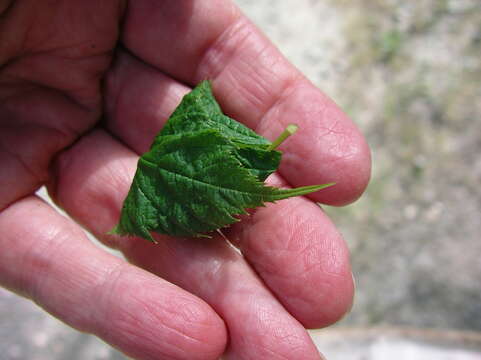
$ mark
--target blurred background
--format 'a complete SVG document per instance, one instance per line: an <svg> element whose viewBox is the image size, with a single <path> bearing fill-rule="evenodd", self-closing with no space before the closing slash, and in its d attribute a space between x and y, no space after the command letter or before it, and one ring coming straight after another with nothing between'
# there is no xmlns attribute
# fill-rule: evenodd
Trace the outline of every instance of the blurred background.
<svg viewBox="0 0 481 360"><path fill-rule="evenodd" d="M367 137L373 156L372 180L366 194L354 204L343 208L325 208L339 227L350 247L357 286L355 304L350 314L332 328L313 332L316 342L328 359L410 359L481 360L481 36L481 0L423 0L413 1L379 0L364 1L342 0L235 0L241 8L263 30L289 59L347 112ZM34 304L0 289L0 360L81 359L127 359L92 336L74 331L37 309Z"/></svg>

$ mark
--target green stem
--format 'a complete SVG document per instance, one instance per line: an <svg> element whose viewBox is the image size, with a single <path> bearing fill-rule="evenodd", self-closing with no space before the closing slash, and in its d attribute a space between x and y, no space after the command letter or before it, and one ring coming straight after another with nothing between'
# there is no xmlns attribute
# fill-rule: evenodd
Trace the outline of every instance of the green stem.
<svg viewBox="0 0 481 360"><path fill-rule="evenodd" d="M290 136L295 133L298 129L298 126L294 124L289 124L286 128L281 134L267 149L267 151L270 151L275 149Z"/></svg>

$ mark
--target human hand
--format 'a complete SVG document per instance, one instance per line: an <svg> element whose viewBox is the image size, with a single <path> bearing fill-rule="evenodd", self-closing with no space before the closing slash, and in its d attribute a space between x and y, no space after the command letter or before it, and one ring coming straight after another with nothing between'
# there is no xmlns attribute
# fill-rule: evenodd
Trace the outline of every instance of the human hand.
<svg viewBox="0 0 481 360"><path fill-rule="evenodd" d="M302 77L230 2L223 0L202 1L142 0L128 2L91 0L42 2L34 0L0 1L0 247L0 284L37 302L42 307L75 328L95 334L136 359L215 359L224 352L228 359L316 359L320 358L304 327L324 327L338 320L351 305L353 288L347 250L341 236L315 202L343 205L359 197L369 180L369 149L356 128L329 99ZM269 177L270 183L295 186L336 182L335 186L303 198L292 198L259 209L248 218L224 231L241 254L222 239L176 239L159 236L157 246L142 240L105 235L117 221L136 166L138 155L147 150L155 134L189 88L206 77L212 80L215 94L225 112L271 140L289 123L296 122L301 129L280 148L285 151L278 175ZM43 184L47 184L51 196L74 219L106 244L122 251L130 264L92 245L77 223L63 217L33 194ZM122 44L111 63L118 40Z"/></svg>

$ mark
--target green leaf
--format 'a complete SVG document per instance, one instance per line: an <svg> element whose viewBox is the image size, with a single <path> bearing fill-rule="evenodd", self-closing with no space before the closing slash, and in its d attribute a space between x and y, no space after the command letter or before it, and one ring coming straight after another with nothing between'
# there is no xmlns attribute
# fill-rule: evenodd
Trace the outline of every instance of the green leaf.
<svg viewBox="0 0 481 360"><path fill-rule="evenodd" d="M132 185L123 206L119 223L111 232L122 235L136 235L154 242L151 231L176 236L203 236L207 233L238 221L235 215L246 214L246 209L263 206L265 202L272 202L294 196L304 195L321 189L331 184L301 187L294 189L282 189L266 186L262 181L278 168L281 155L279 151L270 149L270 142L239 123L223 114L213 95L208 81L204 81L185 97L154 141L149 151L140 157Z"/></svg>
<svg viewBox="0 0 481 360"><path fill-rule="evenodd" d="M226 138L236 145L234 152L235 156L241 161L242 165L251 171L259 180L263 181L278 168L281 158L281 153L278 151L272 151L268 150L270 143L269 141L243 125L223 114L212 93L211 87L209 81L203 81L191 92L185 96L181 103L172 114L167 122L155 139L152 147L155 147L156 143L161 140L163 136L175 134L183 134L208 129L216 129Z"/></svg>

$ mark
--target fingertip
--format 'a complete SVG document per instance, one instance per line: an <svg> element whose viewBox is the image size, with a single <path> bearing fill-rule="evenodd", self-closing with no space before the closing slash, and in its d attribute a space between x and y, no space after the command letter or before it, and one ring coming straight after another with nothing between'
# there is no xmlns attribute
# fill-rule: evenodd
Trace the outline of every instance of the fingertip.
<svg viewBox="0 0 481 360"><path fill-rule="evenodd" d="M326 164L326 180L331 179L335 184L316 193L312 194L311 199L320 203L333 206L343 206L354 202L359 199L366 189L369 183L371 175L371 155L369 147L365 139L356 128L349 136L349 148L344 151L340 150L336 155L331 164ZM330 171L333 176L328 176Z"/></svg>
<svg viewBox="0 0 481 360"><path fill-rule="evenodd" d="M115 289L103 304L106 310L103 324L108 323L108 328L102 325L99 334L109 342L122 349L129 355L139 359L171 359L216 360L224 351L227 341L226 327L223 321L208 304L200 299L185 293L174 285L163 282L161 284L148 274L140 272L124 274L115 283Z"/></svg>
<svg viewBox="0 0 481 360"><path fill-rule="evenodd" d="M311 278L310 291L310 296L304 296L302 306L290 310L305 327L310 329L323 328L338 322L348 314L353 306L353 302L355 289L351 268L348 249L342 241L330 250L330 261L324 265L324 270L315 277ZM317 284L312 282L317 281Z"/></svg>
<svg viewBox="0 0 481 360"><path fill-rule="evenodd" d="M311 304L310 314L303 315L299 315L298 319L306 328L310 329L323 328L339 322L350 312L353 305L354 295L354 287L351 276L340 277L336 277L330 285L333 289L331 296L329 298L325 298L322 304L316 303Z"/></svg>
<svg viewBox="0 0 481 360"><path fill-rule="evenodd" d="M331 183L335 185L309 195L312 200L325 204L338 206L350 203L358 199L364 191L370 179L371 167L371 153L366 140L354 122L338 107L336 103L305 79L302 79L287 90L272 109L267 113L258 130L269 138L273 138L284 127L295 119L299 126L298 132L280 147L283 152L283 158L279 170L282 175L291 185L296 187L300 186Z"/></svg>
<svg viewBox="0 0 481 360"><path fill-rule="evenodd" d="M293 316L306 328L321 328L332 324L340 320L352 306L354 288L350 262L349 250L341 235L327 216L317 205L301 197L281 201L275 204L270 204L265 208L259 209L242 223L235 224L226 231L227 237L233 241L289 313ZM269 180L270 184L277 183L282 185L282 181L273 175Z"/></svg>

